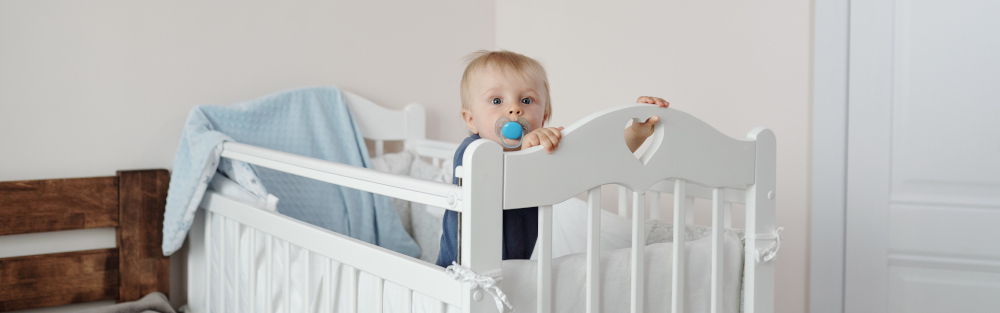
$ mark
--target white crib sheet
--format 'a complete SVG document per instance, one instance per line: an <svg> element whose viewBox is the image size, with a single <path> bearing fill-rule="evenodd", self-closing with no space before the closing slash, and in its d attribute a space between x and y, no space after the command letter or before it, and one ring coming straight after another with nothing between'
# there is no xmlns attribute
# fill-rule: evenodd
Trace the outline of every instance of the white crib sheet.
<svg viewBox="0 0 1000 313"><path fill-rule="evenodd" d="M213 267L210 271L212 312L265 312L265 295L270 294L273 312L352 312L355 305L359 312L376 311L379 286L381 286L383 312L408 312L407 305L415 312L460 312L456 306L444 306L438 301L414 292L412 298L408 290L319 255L289 245L289 261L285 260L285 242L273 238L271 255L272 269L269 293L266 281L265 235L243 227L240 243L236 241L236 223L215 218L211 229L225 231L223 237L214 231L211 239ZM553 260L554 307L556 312L582 312L585 307L585 254L571 254ZM627 312L629 308L630 272L629 263L630 248L604 252L602 256L602 312ZM710 304L711 240L707 237L686 243L688 260L687 312L707 312ZM660 243L646 247L646 308L669 308L670 302L672 243ZM517 312L535 312L535 260L509 260L502 263L504 274L502 288L508 295ZM742 269L742 245L735 235L728 233L725 238L724 279L724 312L738 312ZM286 264L290 264L291 270L286 289L284 276ZM223 257L227 263L239 266L220 266ZM256 249L251 249L251 240L255 235ZM328 287L324 275L327 270L330 274ZM241 248L240 256L235 255L237 243ZM250 272L257 272L252 284Z"/></svg>

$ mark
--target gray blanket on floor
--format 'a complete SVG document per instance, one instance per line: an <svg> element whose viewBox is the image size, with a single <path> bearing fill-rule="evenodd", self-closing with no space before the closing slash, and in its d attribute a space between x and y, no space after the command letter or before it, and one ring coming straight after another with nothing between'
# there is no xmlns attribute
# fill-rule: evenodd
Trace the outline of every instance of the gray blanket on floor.
<svg viewBox="0 0 1000 313"><path fill-rule="evenodd" d="M175 313L175 310L171 307L167 298L163 293L157 292L153 292L148 294L139 300L132 302L126 302L104 307L95 308L83 311L80 313Z"/></svg>

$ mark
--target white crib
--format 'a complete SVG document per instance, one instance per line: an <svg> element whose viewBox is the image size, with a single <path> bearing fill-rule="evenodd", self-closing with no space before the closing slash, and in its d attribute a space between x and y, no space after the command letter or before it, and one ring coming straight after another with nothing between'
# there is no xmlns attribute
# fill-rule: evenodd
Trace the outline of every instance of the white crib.
<svg viewBox="0 0 1000 313"><path fill-rule="evenodd" d="M674 244L670 307L643 307L645 279L643 257L646 246L643 231L645 193L649 193L654 209L661 193L674 194L674 225L691 224L693 198L712 199L711 312L722 312L723 229L729 224L730 203L745 203L746 211L742 299L744 312L774 312L774 264L761 256L778 244L775 229L775 137L769 129L753 129L746 140L732 139L687 113L640 104L612 108L591 115L566 128L559 150L547 155L540 147L506 154L498 144L480 139L469 146L456 176L461 177L461 186L421 180L235 143L226 143L221 156L305 177L419 203L443 207L460 213L460 263L478 274L501 272L502 210L539 206L537 291L539 300L534 308L514 308L518 311L552 312L553 308L552 259L552 205L582 193L587 193L588 207L585 302L588 313L600 311L600 186L611 184L623 186L619 196L620 210L625 210L624 196L632 189L631 312L685 312L685 244ZM189 234L188 277L188 307L195 312L236 312L263 311L355 312L414 311L418 301L426 306L426 298L441 302L430 306L430 311L497 312L497 303L480 288L468 288L450 277L440 267L271 212L246 205L209 190ZM376 155L383 154L383 141L401 141L416 154L434 159L450 159L456 145L426 140L424 108L413 103L401 111L388 110L354 94L344 93L364 138L374 140ZM638 160L624 144L623 124L629 119L646 119L654 114L661 117L645 153ZM396 295L402 290L401 304L386 305L383 292L391 285ZM360 274L375 277L375 285L364 286L373 293L360 297ZM235 245L216 240L210 234L226 234L240 243ZM684 243L685 227L674 227L673 241ZM234 271L235 277L221 275L219 271ZM300 267L289 266L295 257Z"/></svg>

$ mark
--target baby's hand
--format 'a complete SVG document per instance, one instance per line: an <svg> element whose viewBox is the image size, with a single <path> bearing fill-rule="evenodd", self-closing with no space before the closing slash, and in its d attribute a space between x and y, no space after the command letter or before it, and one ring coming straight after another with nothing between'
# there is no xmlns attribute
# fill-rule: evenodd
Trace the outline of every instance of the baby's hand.
<svg viewBox="0 0 1000 313"><path fill-rule="evenodd" d="M660 120L658 116L652 116L644 122L633 122L631 127L626 132L626 144L632 152L635 152L638 147L653 133L653 126ZM637 103L645 103L657 105L658 107L665 108L669 106L670 103L661 98L644 96L638 98Z"/></svg>
<svg viewBox="0 0 1000 313"><path fill-rule="evenodd" d="M561 131L564 127L551 127L547 128L542 128L536 129L525 135L521 148L523 150L539 145L543 146L548 154L550 154L556 149L561 138Z"/></svg>
<svg viewBox="0 0 1000 313"><path fill-rule="evenodd" d="M644 103L657 105L659 107L666 108L669 106L669 102L668 102L661 98L655 97L642 96L637 99L637 103Z"/></svg>

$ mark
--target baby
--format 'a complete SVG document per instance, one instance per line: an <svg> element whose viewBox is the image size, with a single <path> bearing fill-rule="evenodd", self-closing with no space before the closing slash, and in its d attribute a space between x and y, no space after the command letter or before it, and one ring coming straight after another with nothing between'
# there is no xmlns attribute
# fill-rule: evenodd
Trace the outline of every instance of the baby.
<svg viewBox="0 0 1000 313"><path fill-rule="evenodd" d="M551 116L551 103L546 72L539 62L523 55L507 51L487 51L481 50L471 55L472 60L465 69L461 83L462 117L472 135L461 143L454 156L454 166L460 166L466 147L475 140L483 138L500 143L502 139L506 146L516 146L521 139L500 138L496 133L495 126L499 118L506 117L511 121L516 121L520 118L526 119L531 131L525 135L519 148L505 148L505 151L520 150L542 145L548 154L558 148L563 127L542 127ZM537 238L537 207L503 211L503 259L529 259ZM443 228L437 265L446 267L457 260L457 233L458 213L447 210L443 220ZM625 132L626 144L633 153L653 132L653 125L659 121L659 117L654 116L641 123L634 123ZM670 104L660 98L643 96L636 101L666 107ZM457 177L452 182L457 185Z"/></svg>

